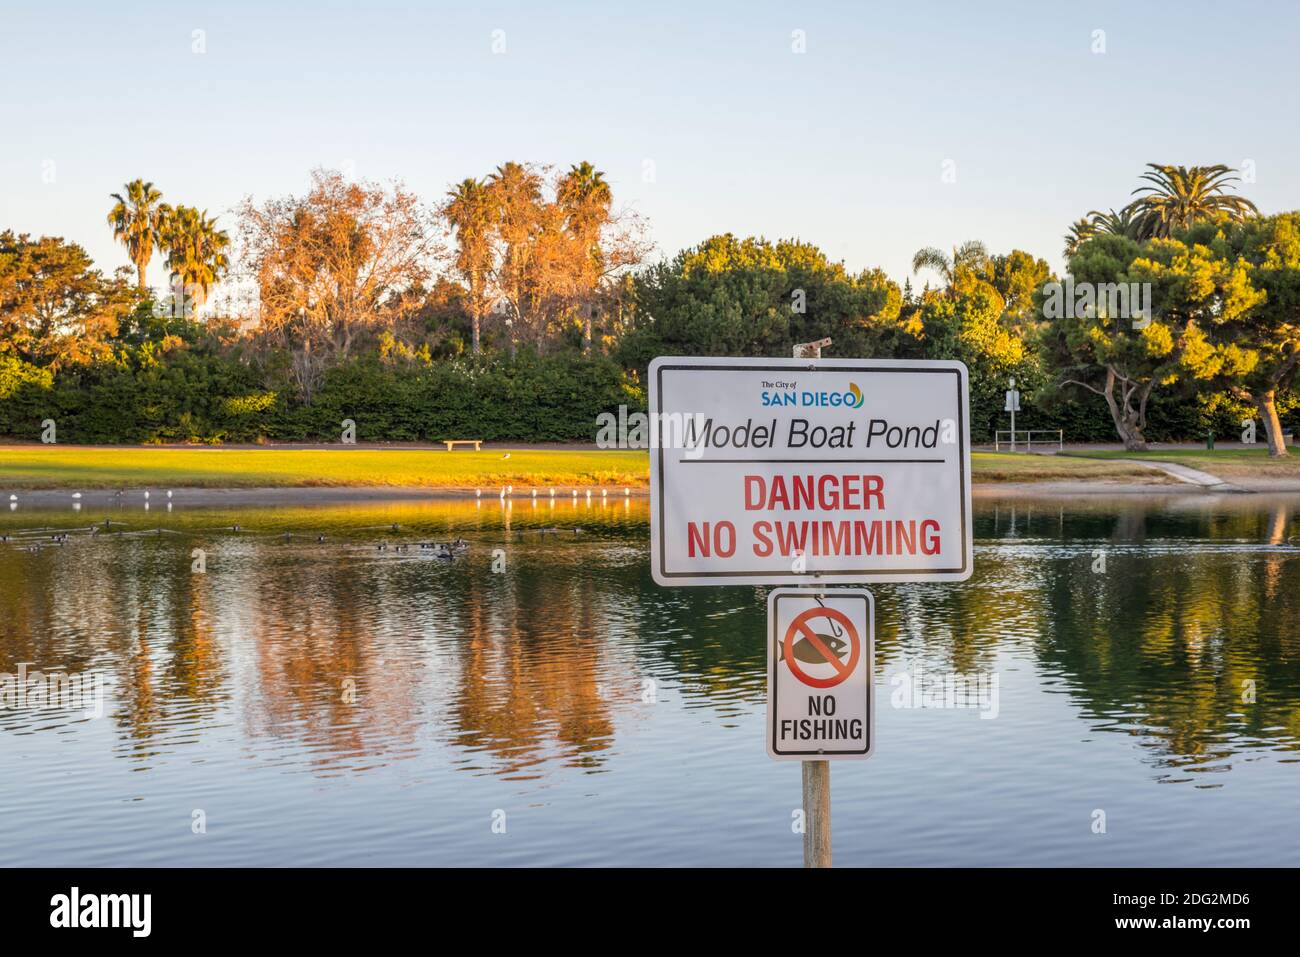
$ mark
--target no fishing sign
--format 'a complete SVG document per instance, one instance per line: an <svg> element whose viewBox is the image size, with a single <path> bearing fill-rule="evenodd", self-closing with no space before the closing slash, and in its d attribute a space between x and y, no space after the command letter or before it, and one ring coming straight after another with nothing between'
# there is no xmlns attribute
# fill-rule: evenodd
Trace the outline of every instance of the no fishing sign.
<svg viewBox="0 0 1300 957"><path fill-rule="evenodd" d="M790 584L851 584L875 581L961 581L972 572L970 461L967 370L961 362L900 360L688 358L660 357L650 363L652 575L660 585Z"/></svg>
<svg viewBox="0 0 1300 957"><path fill-rule="evenodd" d="M874 602L868 590L830 588L821 593L809 589L779 588L769 592L767 656L768 672L767 746L770 757L783 760L866 759L874 750L874 713L872 687L874 652Z"/></svg>

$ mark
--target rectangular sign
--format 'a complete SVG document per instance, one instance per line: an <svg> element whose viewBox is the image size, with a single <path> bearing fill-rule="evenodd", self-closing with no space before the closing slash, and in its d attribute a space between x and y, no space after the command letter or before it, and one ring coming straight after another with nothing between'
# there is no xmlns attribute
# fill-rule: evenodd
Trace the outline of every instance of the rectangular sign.
<svg viewBox="0 0 1300 957"><path fill-rule="evenodd" d="M777 588L768 597L768 671L767 746L770 757L780 760L866 759L874 751L874 601L867 590L832 588L821 592L810 589Z"/></svg>
<svg viewBox="0 0 1300 957"><path fill-rule="evenodd" d="M650 363L652 575L660 585L701 585L966 580L972 572L968 379L962 362L906 360L686 358L659 357Z"/></svg>

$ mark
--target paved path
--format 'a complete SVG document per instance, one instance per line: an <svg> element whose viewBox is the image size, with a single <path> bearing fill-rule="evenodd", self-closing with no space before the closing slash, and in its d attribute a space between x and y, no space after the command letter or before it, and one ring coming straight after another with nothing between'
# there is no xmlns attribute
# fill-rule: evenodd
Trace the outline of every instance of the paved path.
<svg viewBox="0 0 1300 957"><path fill-rule="evenodd" d="M1215 475L1177 463L1138 459L1121 459L1126 461L1160 470L1181 481L1202 487L1212 491L1244 493L1250 491L1232 484Z"/></svg>

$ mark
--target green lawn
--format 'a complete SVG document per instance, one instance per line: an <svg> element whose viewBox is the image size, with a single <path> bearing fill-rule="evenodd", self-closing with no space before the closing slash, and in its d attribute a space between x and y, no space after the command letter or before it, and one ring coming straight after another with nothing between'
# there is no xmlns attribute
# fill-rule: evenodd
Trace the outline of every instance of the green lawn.
<svg viewBox="0 0 1300 957"><path fill-rule="evenodd" d="M648 456L642 451L529 450L439 451L408 449L342 448L334 449L222 449L202 448L11 446L0 448L0 486L31 488L103 488L151 486L229 488L287 486L377 486L469 488L503 485L646 485L648 478Z"/></svg>
<svg viewBox="0 0 1300 957"><path fill-rule="evenodd" d="M316 486L373 486L471 488L512 484L524 487L610 485L644 487L648 482L648 456L644 451L532 450L491 449L483 452L371 448L295 449L289 448L237 449L178 447L81 447L32 445L0 447L0 488L108 488L153 486L226 488ZM1154 470L1127 464L1054 456L973 453L973 479L978 483L1103 479L1120 480L1161 480Z"/></svg>
<svg viewBox="0 0 1300 957"><path fill-rule="evenodd" d="M1300 450L1292 449L1288 456L1277 458L1269 457L1266 445L1255 448L1234 447L1214 450L1188 449L1153 450L1146 452L1106 451L1071 451L1062 455L1089 460L1138 459L1175 463L1198 469L1222 477L1294 478L1300 475Z"/></svg>
<svg viewBox="0 0 1300 957"><path fill-rule="evenodd" d="M972 456L973 481L978 484L1006 482L1063 481L1080 481L1097 480L1130 482L1139 481L1163 484L1166 477L1155 469L1123 462L1090 461L1079 458L1068 458L1058 455L1023 454L974 452Z"/></svg>

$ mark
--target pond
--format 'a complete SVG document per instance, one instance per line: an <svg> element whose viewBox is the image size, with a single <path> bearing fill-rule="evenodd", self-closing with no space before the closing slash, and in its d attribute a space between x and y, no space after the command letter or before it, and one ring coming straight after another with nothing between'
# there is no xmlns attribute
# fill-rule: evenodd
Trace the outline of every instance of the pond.
<svg viewBox="0 0 1300 957"><path fill-rule="evenodd" d="M765 756L764 590L758 587L661 589L650 580L646 501L617 499L401 502L283 507L18 507L0 517L0 673L11 677L0 719L0 865L800 865L800 768ZM967 584L876 586L876 756L832 766L834 852L837 865L1292 865L1300 852L1300 552L1293 545L1300 499L1258 496L1134 495L1031 500L976 499L976 574ZM77 676L86 695L15 698L20 672ZM465 540L444 553L421 543Z"/></svg>

